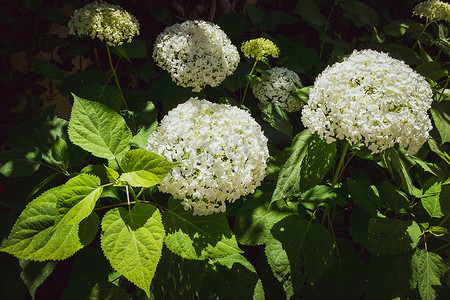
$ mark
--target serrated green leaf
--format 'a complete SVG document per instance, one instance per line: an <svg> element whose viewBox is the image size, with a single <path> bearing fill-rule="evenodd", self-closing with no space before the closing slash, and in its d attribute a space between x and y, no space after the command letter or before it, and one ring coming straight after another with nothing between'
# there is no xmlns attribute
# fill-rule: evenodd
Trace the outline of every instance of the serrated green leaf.
<svg viewBox="0 0 450 300"><path fill-rule="evenodd" d="M19 259L19 264L22 270L20 276L27 287L32 298L35 299L35 294L36 290L48 277L53 272L56 267L58 263L54 261L46 262L35 262L23 259Z"/></svg>
<svg viewBox="0 0 450 300"><path fill-rule="evenodd" d="M437 102L434 101L430 110L435 126L438 131L440 135L442 140L441 145L445 143L450 141L450 110L449 106L445 101Z"/></svg>
<svg viewBox="0 0 450 300"><path fill-rule="evenodd" d="M200 299L214 298L234 300L235 299L253 299L259 280L258 276L253 266L240 254L233 254L228 256L211 260L209 262L213 267L204 278L202 284L202 288L200 292Z"/></svg>
<svg viewBox="0 0 450 300"><path fill-rule="evenodd" d="M299 289L303 284L305 277L309 281L313 282L318 278L333 264L334 248L334 242L333 238L323 225L309 222L305 219L296 215L292 215L283 219L274 225L271 231L273 237L281 242L283 248L287 253L290 264L293 285L295 290Z"/></svg>
<svg viewBox="0 0 450 300"><path fill-rule="evenodd" d="M275 278L282 283L284 290L286 294L286 299L290 299L294 293L294 289L292 280L290 263L286 252L283 248L282 243L276 239L271 237L266 240L265 254L269 265Z"/></svg>
<svg viewBox="0 0 450 300"><path fill-rule="evenodd" d="M251 74L247 74L246 77L247 82L249 83L250 87L252 87L256 85L261 82L261 78L259 76Z"/></svg>
<svg viewBox="0 0 450 300"><path fill-rule="evenodd" d="M39 169L42 159L42 155L38 148L32 146L28 147L23 147L16 149L11 150L0 156L0 173L7 177L11 178L24 177L31 175Z"/></svg>
<svg viewBox="0 0 450 300"><path fill-rule="evenodd" d="M393 185L388 181L384 181L380 184L376 184L376 188L379 193L380 198L383 202L383 204L388 204L388 206L393 212L398 213L408 213L411 209L411 204L409 203L407 194L399 190Z"/></svg>
<svg viewBox="0 0 450 300"><path fill-rule="evenodd" d="M283 218L293 213L297 206L290 203L285 204L285 202L281 201L275 205L270 205L271 191L263 191L262 188L255 191L255 193L247 197L236 218L233 230L239 243L254 246L264 244L267 238L271 238L270 230L272 226Z"/></svg>
<svg viewBox="0 0 450 300"><path fill-rule="evenodd" d="M199 260L211 258L220 258L229 255L242 252L239 248L235 237L229 227L225 214L215 214L207 216L193 216L191 210L186 211L178 200L171 198L169 200L168 210L163 213L163 220L167 233L164 242L168 249L186 259L197 259Z"/></svg>
<svg viewBox="0 0 450 300"><path fill-rule="evenodd" d="M115 170L105 165L104 166L106 173L107 176L110 181L111 182L115 182L119 177L120 176L118 172Z"/></svg>
<svg viewBox="0 0 450 300"><path fill-rule="evenodd" d="M395 255L410 251L416 247L419 241L422 232L418 224L414 221L402 221L397 219L385 218L375 218L370 220L368 229L369 235L369 242L372 253L383 256L390 255Z"/></svg>
<svg viewBox="0 0 450 300"><path fill-rule="evenodd" d="M71 256L84 246L80 241L78 224L72 225L65 225L55 226L55 222L57 215L57 199L61 187L56 187L45 192L28 204L15 223L9 236L5 243L0 247L0 251L6 252L22 259L41 261L52 260L62 260Z"/></svg>
<svg viewBox="0 0 450 300"><path fill-rule="evenodd" d="M398 37L403 36L406 32L409 27L409 25L403 21L392 21L391 23L385 26L383 32L387 35Z"/></svg>
<svg viewBox="0 0 450 300"><path fill-rule="evenodd" d="M136 204L130 212L123 208L116 208L107 212L103 218L102 224L101 247L106 257L110 262L113 268L119 272L126 278L144 291L150 297L150 285L160 259L162 250L164 235L165 234L160 212L154 206L147 204Z"/></svg>
<svg viewBox="0 0 450 300"><path fill-rule="evenodd" d="M147 54L147 48L144 42L140 40L134 39L129 43L125 43L119 46L113 47L111 47L113 53L125 58L129 61L129 58L144 58Z"/></svg>
<svg viewBox="0 0 450 300"><path fill-rule="evenodd" d="M293 94L296 98L300 100L305 104L307 104L309 100L309 96L310 90L312 87L313 86L308 86L306 87L298 88L294 89Z"/></svg>
<svg viewBox="0 0 450 300"><path fill-rule="evenodd" d="M97 201L102 193L103 188L100 184L100 180L97 176L88 174L80 174L75 177L70 179L62 188L58 196L57 205L58 214L56 220L57 225L72 225L79 224L82 220L90 215L94 208Z"/></svg>
<svg viewBox="0 0 450 300"><path fill-rule="evenodd" d="M131 138L131 132L122 117L112 110L104 105L99 103L83 99L73 95L75 100L72 110L68 131L70 140L75 144L87 151L100 158L113 159L123 156L128 151L130 147L129 143Z"/></svg>
<svg viewBox="0 0 450 300"><path fill-rule="evenodd" d="M119 286L117 286L110 282L106 281L102 282L100 282L95 285L92 289L92 290L87 299L92 300L126 300L131 299L130 295L128 294L127 293L125 289Z"/></svg>
<svg viewBox="0 0 450 300"><path fill-rule="evenodd" d="M267 122L274 128L284 133L292 139L292 132L293 128L290 121L289 116L277 105L271 102L269 102L262 111L262 118Z"/></svg>
<svg viewBox="0 0 450 300"><path fill-rule="evenodd" d="M445 271L445 265L443 259L439 255L435 253L429 252L425 249L416 249L411 261L412 273L412 281L414 282L414 286L418 285L417 286L422 299L427 300L432 300L436 299L436 288L441 286L440 278L444 275Z"/></svg>
<svg viewBox="0 0 450 300"><path fill-rule="evenodd" d="M123 100L122 96L118 87L110 85L94 83L89 83L85 85L81 89L77 90L78 96L85 99L89 99L105 105L115 111L119 111L123 104Z"/></svg>
<svg viewBox="0 0 450 300"><path fill-rule="evenodd" d="M405 296L410 290L410 285L409 281L411 277L411 252L407 252L401 255L387 256L380 257L373 255L370 259L368 267L368 272L367 289L365 299L371 300L388 299L392 299Z"/></svg>
<svg viewBox="0 0 450 300"><path fill-rule="evenodd" d="M133 149L126 153L121 162L121 166L124 172L120 175L119 180L125 182L135 187L150 187L160 182L178 163L169 162L163 157L143 149Z"/></svg>
<svg viewBox="0 0 450 300"><path fill-rule="evenodd" d="M344 11L344 15L350 18L354 22L357 27L361 27L366 24L373 26L376 26L378 23L378 13L373 9L367 5L359 1L353 0L348 0L350 1L345 1L340 4Z"/></svg>
<svg viewBox="0 0 450 300"><path fill-rule="evenodd" d="M248 15L254 24L261 23L263 22L265 17L265 13L263 9L259 7L257 7L253 4L250 4L246 6L246 8Z"/></svg>
<svg viewBox="0 0 450 300"><path fill-rule="evenodd" d="M336 147L335 143L327 144L325 140L321 140L317 135L313 135L307 129L297 134L294 139L291 146L285 150L287 159L280 171L276 188L273 194L272 202L287 198L288 199L298 196L302 193L319 184L323 177L329 170L333 162L336 151Z"/></svg>
<svg viewBox="0 0 450 300"><path fill-rule="evenodd" d="M424 192L421 198L422 205L428 213L432 218L441 218L450 213L450 204L448 200L450 196L450 185L444 184L436 179L432 178L424 184Z"/></svg>

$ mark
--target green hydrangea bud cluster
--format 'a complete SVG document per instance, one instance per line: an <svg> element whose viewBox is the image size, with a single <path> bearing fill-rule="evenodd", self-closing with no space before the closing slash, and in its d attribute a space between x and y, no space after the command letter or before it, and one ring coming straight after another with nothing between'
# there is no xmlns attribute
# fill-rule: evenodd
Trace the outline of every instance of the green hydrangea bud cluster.
<svg viewBox="0 0 450 300"><path fill-rule="evenodd" d="M139 35L139 22L135 17L119 6L97 1L86 5L80 9L76 10L68 25L70 29L70 34L76 34L80 36L88 35L93 38L98 37L101 41L105 40L109 46L117 46L122 45L124 40L131 42L135 35Z"/></svg>
<svg viewBox="0 0 450 300"><path fill-rule="evenodd" d="M280 52L279 48L271 41L265 38L257 38L244 42L241 47L241 50L247 58L253 58L257 60L262 60L270 56L276 58L279 56Z"/></svg>
<svg viewBox="0 0 450 300"><path fill-rule="evenodd" d="M428 1L422 2L415 6L413 11L413 15L415 15L428 18L430 21L439 20L450 22L450 4L448 3L436 0L430 0Z"/></svg>

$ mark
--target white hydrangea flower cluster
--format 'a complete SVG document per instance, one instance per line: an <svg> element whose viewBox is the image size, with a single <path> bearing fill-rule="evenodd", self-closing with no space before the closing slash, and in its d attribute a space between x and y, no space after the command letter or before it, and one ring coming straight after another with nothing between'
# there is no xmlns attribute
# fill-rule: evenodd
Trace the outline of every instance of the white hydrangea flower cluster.
<svg viewBox="0 0 450 300"><path fill-rule="evenodd" d="M197 20L191 21L189 20L182 23L178 23L166 28L163 32L159 34L154 45L153 57L156 63L163 69L168 71L173 81L179 85L185 87L192 87L194 92L199 92L207 85L214 87L219 85L225 78L233 73L237 67L240 59L238 51L218 25L201 20Z"/></svg>
<svg viewBox="0 0 450 300"><path fill-rule="evenodd" d="M438 20L442 20L450 22L450 4L442 1L436 0L429 0L420 3L415 6L413 11L413 15L415 15L428 18L431 21Z"/></svg>
<svg viewBox="0 0 450 300"><path fill-rule="evenodd" d="M343 61L328 67L318 76L310 92L309 101L302 111L302 122L312 133L316 133L329 143L339 139L346 139L350 144L358 147L365 146L374 153L380 152L397 144L408 149L407 154L414 154L428 138L429 132L432 128L430 119L427 113L432 101L432 91L425 78L412 69L402 61L392 58L388 54L371 50L355 51Z"/></svg>
<svg viewBox="0 0 450 300"><path fill-rule="evenodd" d="M180 162L180 165L174 168L159 185L159 191L170 193L177 199L182 199L182 204L186 210L192 207L194 215L208 215L214 213L227 211L225 202L233 202L237 199L254 191L265 177L266 161L269 155L267 145L267 139L264 135L259 125L248 112L235 107L223 104L216 104L193 97L186 102L177 106L165 116L158 127L148 138L147 150L158 154L173 162Z"/></svg>
<svg viewBox="0 0 450 300"><path fill-rule="evenodd" d="M264 108L270 101L276 104L286 111L293 112L301 110L303 103L292 94L293 90L302 86L299 76L294 72L286 68L280 67L274 67L261 76L261 82L252 87L253 94L260 102L260 107Z"/></svg>
<svg viewBox="0 0 450 300"><path fill-rule="evenodd" d="M79 36L88 35L93 39L97 36L102 42L104 39L109 46L117 46L122 45L124 40L131 42L135 35L139 35L139 23L136 18L121 7L117 5L113 5L108 3L94 1L75 11L75 12L68 24L70 29L69 34L78 34Z"/></svg>

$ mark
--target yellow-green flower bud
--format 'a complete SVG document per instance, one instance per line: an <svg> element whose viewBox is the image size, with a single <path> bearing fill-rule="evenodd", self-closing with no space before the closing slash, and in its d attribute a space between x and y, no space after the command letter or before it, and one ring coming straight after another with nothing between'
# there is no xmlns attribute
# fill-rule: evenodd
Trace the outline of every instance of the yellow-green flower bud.
<svg viewBox="0 0 450 300"><path fill-rule="evenodd" d="M262 60L270 56L276 58L279 56L280 52L279 48L271 41L265 38L257 38L244 42L241 47L241 50L246 57L249 58L251 57L257 60Z"/></svg>
<svg viewBox="0 0 450 300"><path fill-rule="evenodd" d="M415 6L413 11L413 15L415 15L428 18L431 21L438 20L442 20L450 22L450 4L437 0L430 0L428 1L422 2Z"/></svg>

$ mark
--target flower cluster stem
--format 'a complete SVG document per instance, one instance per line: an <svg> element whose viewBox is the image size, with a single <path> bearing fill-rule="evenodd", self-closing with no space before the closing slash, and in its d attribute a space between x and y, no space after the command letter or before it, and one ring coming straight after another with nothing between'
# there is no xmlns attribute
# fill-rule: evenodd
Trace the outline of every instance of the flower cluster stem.
<svg viewBox="0 0 450 300"><path fill-rule="evenodd" d="M333 178L332 181L332 189L336 185L343 172L343 168L345 156L349 146L349 144L345 139L344 141L344 145L342 153L337 167Z"/></svg>
<svg viewBox="0 0 450 300"><path fill-rule="evenodd" d="M241 105L243 105L249 85L249 81L247 80L246 86L244 92L241 103ZM255 62L252 68L250 74L249 72L250 77L253 73L254 69L255 69L258 62L258 60L255 60Z"/></svg>
<svg viewBox="0 0 450 300"><path fill-rule="evenodd" d="M114 67L112 61L110 50L108 45L106 44L107 53L108 55L109 63L115 79L116 83L117 86L120 92L121 97L123 101L123 104L126 110L129 110L129 108L124 97L116 72Z"/></svg>

